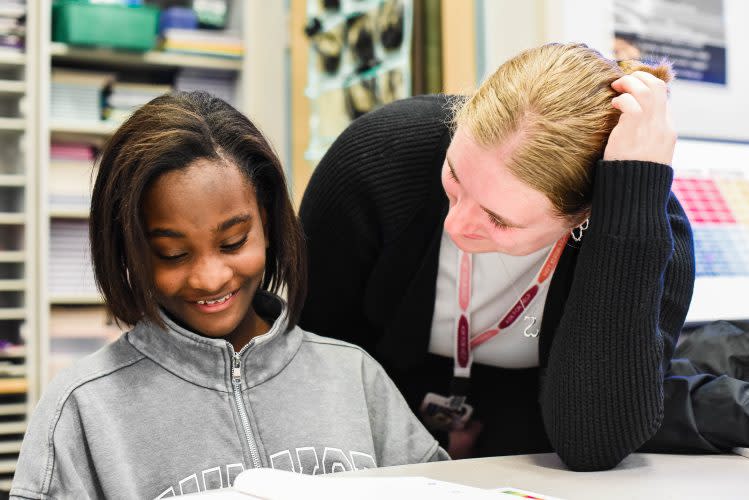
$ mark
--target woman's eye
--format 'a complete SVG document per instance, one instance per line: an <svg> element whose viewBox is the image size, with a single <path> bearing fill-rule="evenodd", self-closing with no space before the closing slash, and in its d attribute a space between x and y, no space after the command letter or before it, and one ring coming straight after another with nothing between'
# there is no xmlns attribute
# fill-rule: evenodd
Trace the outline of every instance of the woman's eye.
<svg viewBox="0 0 749 500"><path fill-rule="evenodd" d="M246 242L248 237L246 235L239 240L235 242L224 245L221 246L222 250L227 251L233 251L238 249L242 247Z"/></svg>
<svg viewBox="0 0 749 500"><path fill-rule="evenodd" d="M509 226L501 221L491 214L487 214L488 217L490 221L496 228L501 229L507 229L511 226Z"/></svg>

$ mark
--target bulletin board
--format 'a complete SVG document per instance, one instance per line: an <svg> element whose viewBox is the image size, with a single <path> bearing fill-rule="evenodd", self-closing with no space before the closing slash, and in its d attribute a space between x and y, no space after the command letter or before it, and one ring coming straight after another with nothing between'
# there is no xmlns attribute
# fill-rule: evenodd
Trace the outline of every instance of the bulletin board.
<svg viewBox="0 0 749 500"><path fill-rule="evenodd" d="M411 92L411 46L413 22L413 2L409 0L308 0L305 32L309 39L308 77L305 92L310 104L310 126L309 143L304 157L315 164L335 139L351 121L371 110L398 99L408 97Z"/></svg>

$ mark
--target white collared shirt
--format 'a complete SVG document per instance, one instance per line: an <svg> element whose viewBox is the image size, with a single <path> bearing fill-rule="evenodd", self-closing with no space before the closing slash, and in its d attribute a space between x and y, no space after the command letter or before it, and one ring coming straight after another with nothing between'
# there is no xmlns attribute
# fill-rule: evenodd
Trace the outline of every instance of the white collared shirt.
<svg viewBox="0 0 749 500"><path fill-rule="evenodd" d="M518 300L540 268L551 250L551 245L527 256L514 256L498 253L473 254L472 292L471 297L471 336L476 335L488 329L496 327L502 317ZM524 320L524 316L534 316L536 321L529 331L539 331L550 280L547 280L541 287L536 297L517 321L487 342L480 345L473 350L474 362L498 367L518 369L538 366L538 337L526 337L523 331L531 324L531 320ZM456 319L459 310L456 297L458 249L447 233L443 232L440 248L435 302L429 346L430 353L453 358Z"/></svg>

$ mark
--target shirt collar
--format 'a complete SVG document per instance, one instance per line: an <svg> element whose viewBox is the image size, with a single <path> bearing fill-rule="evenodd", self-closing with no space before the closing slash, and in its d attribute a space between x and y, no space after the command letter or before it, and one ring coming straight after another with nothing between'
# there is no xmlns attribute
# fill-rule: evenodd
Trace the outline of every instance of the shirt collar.
<svg viewBox="0 0 749 500"><path fill-rule="evenodd" d="M183 379L201 386L225 392L232 391L232 366L234 350L229 342L200 335L178 324L161 311L160 316L166 327L162 328L150 322L140 322L127 336L129 342L147 357L166 370ZM252 339L248 345L240 351L242 382L243 389L255 386L276 375L290 362L301 345L302 333L298 327L288 328L288 307L282 299L268 292L259 291L253 300L253 306L258 314L266 319L275 318L268 332Z"/></svg>

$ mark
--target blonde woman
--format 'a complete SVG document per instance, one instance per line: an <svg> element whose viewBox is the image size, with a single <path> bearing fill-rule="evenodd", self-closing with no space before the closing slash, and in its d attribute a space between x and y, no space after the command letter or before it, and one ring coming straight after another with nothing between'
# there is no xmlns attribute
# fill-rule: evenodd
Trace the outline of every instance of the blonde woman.
<svg viewBox="0 0 749 500"><path fill-rule="evenodd" d="M309 245L311 289L300 321L303 327L359 344L379 358L409 402L456 457L556 451L574 471L611 468L657 433L664 414L664 376L690 302L694 278L693 242L689 223L670 189L673 173L670 164L676 137L667 111L668 66L652 67L638 63L617 64L582 44L550 44L526 51L501 66L467 100L427 95L393 103L354 122L335 142L313 174L300 210Z"/></svg>

